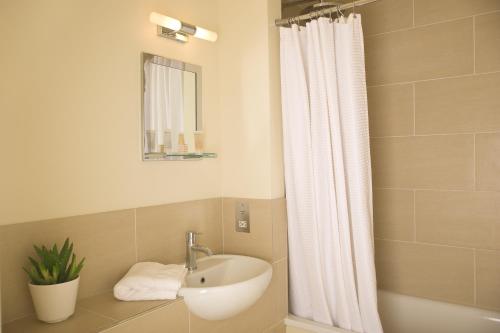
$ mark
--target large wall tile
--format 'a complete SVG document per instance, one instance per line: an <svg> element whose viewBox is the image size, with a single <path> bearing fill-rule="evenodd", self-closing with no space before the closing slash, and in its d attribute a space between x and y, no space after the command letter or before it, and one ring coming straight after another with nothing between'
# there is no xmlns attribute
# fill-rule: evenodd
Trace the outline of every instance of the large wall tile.
<svg viewBox="0 0 500 333"><path fill-rule="evenodd" d="M474 180L474 160L473 156L474 140L472 135L438 135L434 136L425 136L372 139L372 162L374 186L384 188L411 188L454 189L472 189Z"/></svg>
<svg viewBox="0 0 500 333"><path fill-rule="evenodd" d="M275 277L273 288L274 288L275 307L276 311L277 319L281 320L285 318L288 314L288 262L286 258L273 264L273 274Z"/></svg>
<svg viewBox="0 0 500 333"><path fill-rule="evenodd" d="M376 257L377 279L379 288L404 294L470 305L474 304L474 265L473 250L443 246L437 246L395 241L380 240L376 242Z"/></svg>
<svg viewBox="0 0 500 333"><path fill-rule="evenodd" d="M185 258L185 233L190 230L203 233L199 237L199 243L209 247L216 253L222 253L222 206L221 199L208 199L140 208L137 209L137 239L138 255L139 261L144 261L149 260L170 263L175 263L182 262Z"/></svg>
<svg viewBox="0 0 500 333"><path fill-rule="evenodd" d="M497 90L500 85L500 73L421 82L416 83L415 97L416 101L416 134L453 133L500 130L500 95Z"/></svg>
<svg viewBox="0 0 500 333"><path fill-rule="evenodd" d="M287 328L286 327L284 323L285 322L281 322L265 330L263 333L286 333Z"/></svg>
<svg viewBox="0 0 500 333"><path fill-rule="evenodd" d="M490 134L476 134L476 186L478 190L487 190L500 191L500 133L494 133Z"/></svg>
<svg viewBox="0 0 500 333"><path fill-rule="evenodd" d="M415 24L417 25L433 23L457 18L470 16L500 9L500 1L496 0L418 0L414 0L415 18Z"/></svg>
<svg viewBox="0 0 500 333"><path fill-rule="evenodd" d="M32 312L32 306L27 284L27 279L21 267L26 265L28 256L34 256L32 245L37 244L51 245L55 242L62 244L67 236L74 242L76 256L86 258L85 266L81 274L79 297L84 298L102 292L110 290L136 260L134 230L134 210L125 210L98 214L87 215L36 222L17 224L4 226L4 242L1 251L3 260L2 275L2 301L9 306L2 306L3 315L2 320L7 322L26 315Z"/></svg>
<svg viewBox="0 0 500 333"><path fill-rule="evenodd" d="M255 199L246 199L224 198L223 203L224 242L224 253L248 255L261 258L271 262L273 259L273 236L272 205L271 200ZM249 204L250 218L250 233L238 232L235 231L235 208L238 201L246 202Z"/></svg>
<svg viewBox="0 0 500 333"><path fill-rule="evenodd" d="M103 332L110 333L135 333L139 332L144 333L189 333L189 315L188 310L184 302L175 302L171 304L134 318L134 320L130 320L116 326Z"/></svg>
<svg viewBox="0 0 500 333"><path fill-rule="evenodd" d="M287 257L288 248L287 243L287 216L286 199L284 198L272 199L272 218L273 228L272 226L273 234L273 262L281 259Z"/></svg>
<svg viewBox="0 0 500 333"><path fill-rule="evenodd" d="M475 30L476 36L475 41L476 53L475 51L476 67L476 72L483 72L496 71L500 70L500 12L496 12L487 15L477 16L475 20ZM495 2L500 3L500 0Z"/></svg>
<svg viewBox="0 0 500 333"><path fill-rule="evenodd" d="M67 320L56 324L43 324L33 316L26 317L3 326L2 333L47 333L48 329L47 326L50 325L50 333L95 333L102 332L116 323L113 320L79 308L77 308L75 314Z"/></svg>
<svg viewBox="0 0 500 333"><path fill-rule="evenodd" d="M500 249L500 193L492 192L439 191L416 191L416 207L417 241L453 245L482 248Z"/></svg>
<svg viewBox="0 0 500 333"><path fill-rule="evenodd" d="M379 1L362 6L356 7L356 13L360 13L362 17L363 29L364 34L368 35L388 32L400 29L412 27L413 21L413 4L412 0L386 0L382 1Z"/></svg>
<svg viewBox="0 0 500 333"><path fill-rule="evenodd" d="M473 72L473 51L472 18L460 20L407 30L367 37L365 46L366 54L367 81L369 85L373 85L429 79L471 73Z"/></svg>
<svg viewBox="0 0 500 333"><path fill-rule="evenodd" d="M413 191L409 190L375 189L373 194L374 224L374 231L375 237L379 238L397 240L414 240L414 223L413 219L414 209L414 200Z"/></svg>
<svg viewBox="0 0 500 333"><path fill-rule="evenodd" d="M488 308L500 310L500 252L492 251L478 250L476 253L476 261L477 271L476 275L477 283L477 305Z"/></svg>
<svg viewBox="0 0 500 333"><path fill-rule="evenodd" d="M124 321L152 310L161 306L164 306L170 303L181 300L168 300L146 301L118 301L114 298L112 290L111 292L104 293L81 300L77 303L79 307L91 312L99 314L107 318L110 318L118 322Z"/></svg>
<svg viewBox="0 0 500 333"><path fill-rule="evenodd" d="M413 108L413 88L412 84L404 84L402 85L397 85L374 87L368 87L368 94L370 129L370 135L373 137L388 136L401 136L413 134L414 121Z"/></svg>

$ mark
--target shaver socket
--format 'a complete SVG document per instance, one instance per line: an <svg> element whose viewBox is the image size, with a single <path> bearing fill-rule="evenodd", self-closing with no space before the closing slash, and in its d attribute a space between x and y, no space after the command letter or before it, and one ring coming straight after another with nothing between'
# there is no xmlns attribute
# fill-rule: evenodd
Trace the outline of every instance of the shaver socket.
<svg viewBox="0 0 500 333"><path fill-rule="evenodd" d="M250 233L250 216L249 207L248 203L244 202L236 202L235 213L235 231L238 232L243 232Z"/></svg>

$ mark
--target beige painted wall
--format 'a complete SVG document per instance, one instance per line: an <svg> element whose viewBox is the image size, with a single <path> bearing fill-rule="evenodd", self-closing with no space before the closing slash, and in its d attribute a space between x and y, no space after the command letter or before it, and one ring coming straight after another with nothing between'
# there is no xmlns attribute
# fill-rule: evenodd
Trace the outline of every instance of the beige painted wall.
<svg viewBox="0 0 500 333"><path fill-rule="evenodd" d="M233 1L229 0L219 0L219 17L222 18L219 23L220 40L219 38L219 80L222 137L221 142L222 168L222 192L224 196L263 198L274 198L283 196L284 191L283 180L281 142L281 119L279 77L279 32L273 23L274 18L280 17L280 0Z"/></svg>
<svg viewBox="0 0 500 333"><path fill-rule="evenodd" d="M207 134L207 148L218 151L219 121L217 75L217 44L193 39L190 43L183 45L156 37L156 27L148 21L148 14L154 10L217 30L217 12L213 4L203 0L172 1L65 1L52 0L48 1L3 1L0 10L0 25L4 33L0 64L4 64L0 84L2 95L1 149L6 152L1 174L2 180L0 224L48 218L216 196L220 194L219 169L220 159L189 163L177 162L142 162L140 145L141 75L140 53L144 51L201 65L203 69L203 83L204 123Z"/></svg>
<svg viewBox="0 0 500 333"><path fill-rule="evenodd" d="M269 25L269 15L279 16L279 0L263 0L248 2L189 0L63 1L59 0L37 1L20 0L0 2L0 27L3 32L2 40L0 88L1 94L0 148L3 153L0 175L0 225L149 205L221 196L236 196L262 198L280 197L283 193L281 159L277 54L277 29ZM219 159L188 162L142 162L140 145L141 75L140 54L142 50L203 66L203 118L207 150L219 152ZM195 39L184 45L156 37L156 26L147 21L150 11L158 11L219 32L220 40L215 44Z"/></svg>

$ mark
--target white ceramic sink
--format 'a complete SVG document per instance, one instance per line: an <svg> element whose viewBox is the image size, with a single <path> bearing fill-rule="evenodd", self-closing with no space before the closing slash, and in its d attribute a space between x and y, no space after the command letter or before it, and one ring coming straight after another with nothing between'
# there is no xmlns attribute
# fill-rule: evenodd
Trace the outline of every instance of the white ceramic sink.
<svg viewBox="0 0 500 333"><path fill-rule="evenodd" d="M264 260L251 257L234 255L215 255L203 258L197 261L198 269L187 275L185 287L180 289L179 296L183 297L190 311L200 317L209 320L222 320L233 316L249 308L261 297L271 281L272 273L272 266Z"/></svg>

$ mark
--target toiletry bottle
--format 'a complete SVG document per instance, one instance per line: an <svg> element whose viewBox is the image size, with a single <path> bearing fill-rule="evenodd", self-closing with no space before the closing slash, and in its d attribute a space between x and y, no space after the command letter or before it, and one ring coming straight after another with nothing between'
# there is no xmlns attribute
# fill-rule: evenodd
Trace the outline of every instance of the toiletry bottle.
<svg viewBox="0 0 500 333"><path fill-rule="evenodd" d="M194 131L195 153L203 153L204 149L204 135L203 131Z"/></svg>
<svg viewBox="0 0 500 333"><path fill-rule="evenodd" d="M186 143L185 142L184 134L183 133L179 133L178 138L178 142L177 151L180 153L186 153L188 152L188 148Z"/></svg>

